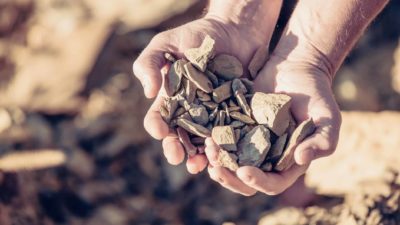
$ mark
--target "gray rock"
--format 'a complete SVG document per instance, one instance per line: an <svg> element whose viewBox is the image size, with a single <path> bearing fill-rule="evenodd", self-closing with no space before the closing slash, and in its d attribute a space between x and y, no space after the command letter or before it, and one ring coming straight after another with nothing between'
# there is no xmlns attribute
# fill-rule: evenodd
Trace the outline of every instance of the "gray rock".
<svg viewBox="0 0 400 225"><path fill-rule="evenodd" d="M258 125L249 132L239 141L238 146L238 161L240 166L252 166L259 167L263 161L264 161L269 150L271 145L270 142L270 134L268 129L262 125Z"/></svg>
<svg viewBox="0 0 400 225"><path fill-rule="evenodd" d="M185 57L198 69L203 72L205 72L207 65L208 61L213 55L214 54L215 42L208 34L204 39L200 47L199 48L195 48L187 49L184 53Z"/></svg>
<svg viewBox="0 0 400 225"><path fill-rule="evenodd" d="M191 107L188 112L195 123L197 123L201 125L205 125L207 124L209 120L209 116L208 112L204 106L202 105L198 105L192 104Z"/></svg>
<svg viewBox="0 0 400 225"><path fill-rule="evenodd" d="M243 67L240 61L235 57L231 55L225 54L220 54L213 59L210 66L212 71L214 72L220 77L226 80L233 80L233 79L241 77L243 74Z"/></svg>
<svg viewBox="0 0 400 225"><path fill-rule="evenodd" d="M212 129L212 135L211 135L216 144L217 144L223 149L229 151L235 151L237 150L236 141L234 130L231 126L217 126Z"/></svg>

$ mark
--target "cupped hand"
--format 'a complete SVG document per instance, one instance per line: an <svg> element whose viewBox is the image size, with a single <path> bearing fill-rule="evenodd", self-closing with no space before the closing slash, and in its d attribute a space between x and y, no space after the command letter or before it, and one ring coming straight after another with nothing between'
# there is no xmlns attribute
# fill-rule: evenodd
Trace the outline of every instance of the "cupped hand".
<svg viewBox="0 0 400 225"><path fill-rule="evenodd" d="M258 191L270 195L275 195L281 193L293 184L307 169L312 160L332 154L336 147L338 139L341 120L341 115L331 90L331 80L324 70L304 60L294 61L289 60L285 57L275 54L270 59L255 81L256 90L268 93L284 93L292 96L292 102L291 111L297 122L299 123L309 118L313 119L317 128L315 132L301 143L295 147L294 155L296 164L287 170L282 172L264 172L257 168L248 166L241 167L234 173L219 166L217 160L219 148L210 138L206 140L206 154L210 162L209 172L211 177L225 187L235 192L245 195L253 195Z"/></svg>
<svg viewBox="0 0 400 225"><path fill-rule="evenodd" d="M257 35L254 27L248 26L239 26L214 16L206 16L206 17L189 23L171 30L163 32L155 36L134 63L133 68L135 76L139 79L144 88L145 95L149 98L157 97L156 98L144 119L144 127L151 136L159 140L163 139L162 145L164 150L164 154L170 164L176 165L180 163L184 160L185 154L184 150L175 132L171 131L167 125L162 119L159 112L159 107L162 101L162 92L159 91L162 83L162 68L168 64L164 57L164 53L168 52L179 58L184 58L183 52L190 48L199 47L205 36L210 35L215 41L215 54L224 53L236 56L246 67L249 62L256 49L263 45L268 45L270 35ZM206 167L208 162L204 154L188 158L187 163L187 167L189 172L194 174L200 172ZM276 24L271 24L269 31L271 35Z"/></svg>

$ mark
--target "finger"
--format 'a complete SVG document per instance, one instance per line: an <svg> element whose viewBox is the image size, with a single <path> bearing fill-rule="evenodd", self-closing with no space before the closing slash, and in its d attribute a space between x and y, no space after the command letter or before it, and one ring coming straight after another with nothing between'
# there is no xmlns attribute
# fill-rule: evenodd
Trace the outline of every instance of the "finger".
<svg viewBox="0 0 400 225"><path fill-rule="evenodd" d="M168 126L162 118L160 112L159 113L159 108L163 101L161 96L158 96L155 100L150 108L147 113L144 119L144 127L149 134L154 138L160 140L166 137L169 133L169 128Z"/></svg>
<svg viewBox="0 0 400 225"><path fill-rule="evenodd" d="M183 147L180 142L178 138L175 134L170 134L170 135L164 138L162 142L163 150L165 156L168 162L173 165L177 165L181 163L184 160L185 154Z"/></svg>
<svg viewBox="0 0 400 225"><path fill-rule="evenodd" d="M160 70L166 64L166 60L164 57L164 52L168 51L167 44L164 44L164 39L162 35L156 35L149 44L143 51L136 60L133 65L133 70L134 74L140 81L144 89L144 92L147 98L152 98L156 96L161 86L162 78Z"/></svg>
<svg viewBox="0 0 400 225"><path fill-rule="evenodd" d="M240 167L236 172L238 178L244 183L250 187L256 190L264 193L270 195L276 195L282 192L292 185L301 175L305 173L305 172L309 165L303 166L294 165L289 170L279 173L272 172L270 173L266 173L255 167L248 166Z"/></svg>
<svg viewBox="0 0 400 225"><path fill-rule="evenodd" d="M336 148L339 136L340 124L340 118L338 119L322 119L322 121L316 122L317 128L313 135L312 135L299 144L296 148L294 156L296 163L300 165L310 164L312 160L332 154Z"/></svg>
<svg viewBox="0 0 400 225"><path fill-rule="evenodd" d="M233 192L241 194L246 196L250 196L256 194L256 190L248 186L240 180L235 176L234 176L232 172L227 169L223 167L218 166L214 167L209 165L208 170L209 174L211 178L212 179Z"/></svg>
<svg viewBox="0 0 400 225"><path fill-rule="evenodd" d="M198 154L188 158L186 164L188 172L192 174L196 174L204 170L208 163L206 156L202 154Z"/></svg>
<svg viewBox="0 0 400 225"><path fill-rule="evenodd" d="M220 166L218 162L218 157L219 149L220 149L218 145L209 137L210 138L206 138L205 143L205 153L211 165L216 166Z"/></svg>

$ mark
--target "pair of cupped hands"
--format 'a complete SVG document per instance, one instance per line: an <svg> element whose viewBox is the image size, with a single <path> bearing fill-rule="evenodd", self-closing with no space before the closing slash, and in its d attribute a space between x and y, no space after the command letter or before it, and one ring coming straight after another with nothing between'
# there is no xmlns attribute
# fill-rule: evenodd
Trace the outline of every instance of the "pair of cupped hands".
<svg viewBox="0 0 400 225"><path fill-rule="evenodd" d="M291 112L295 119L299 123L309 118L313 119L317 127L315 132L296 147L294 156L296 164L287 170L279 173L275 172L264 172L255 167L244 166L233 172L219 165L217 161L219 148L211 138L207 138L205 144L205 154L199 154L187 159L186 164L188 171L193 174L199 173L207 168L209 174L212 179L231 191L247 196L253 195L258 191L270 195L279 194L292 185L308 168L312 160L324 156L330 155L336 147L341 120L339 111L331 90L331 78L325 71L312 62L312 58L307 56L307 52L301 53L302 57L292 61L287 57L296 44L296 38L284 33L281 38L293 39L293 41L280 42L255 80L255 90L267 93L285 93L292 97ZM185 158L185 152L175 132L171 130L161 117L159 110L162 98L161 90L163 71L168 62L164 59L164 52L170 52L178 58L183 58L185 49L199 47L205 36L210 35L215 41L215 54L226 53L236 56L246 68L256 50L262 46L268 45L276 24L269 24L266 34L257 34L257 27L241 26L211 15L202 18L173 29L161 33L155 36L134 63L133 67L134 73L143 85L146 97L155 99L144 119L144 127L151 136L162 141L164 155L169 163L175 165L182 163Z"/></svg>

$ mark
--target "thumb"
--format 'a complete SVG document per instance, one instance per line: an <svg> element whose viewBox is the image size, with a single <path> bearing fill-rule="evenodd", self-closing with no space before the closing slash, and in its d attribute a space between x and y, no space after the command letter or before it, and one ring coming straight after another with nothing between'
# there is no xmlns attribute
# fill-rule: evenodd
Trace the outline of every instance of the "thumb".
<svg viewBox="0 0 400 225"><path fill-rule="evenodd" d="M160 38L154 38L149 44L143 51L139 56L133 65L133 71L134 75L138 78L144 88L144 92L147 98L154 98L157 94L161 86L162 82L161 69L166 63L164 56L166 49L161 46Z"/></svg>
<svg viewBox="0 0 400 225"><path fill-rule="evenodd" d="M330 122L325 121L324 124L317 124L317 128L313 135L309 137L299 144L296 149L294 157L297 164L302 165L309 164L313 160L318 158L327 156L333 153L336 148L338 140L339 134L340 123Z"/></svg>

